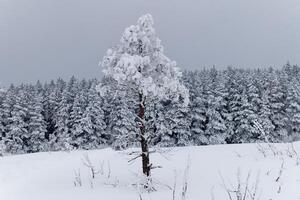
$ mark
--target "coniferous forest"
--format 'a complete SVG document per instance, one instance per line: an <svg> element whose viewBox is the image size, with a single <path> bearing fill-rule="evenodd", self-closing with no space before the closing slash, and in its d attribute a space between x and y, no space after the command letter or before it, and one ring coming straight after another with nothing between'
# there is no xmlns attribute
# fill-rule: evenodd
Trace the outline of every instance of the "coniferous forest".
<svg viewBox="0 0 300 200"><path fill-rule="evenodd" d="M189 90L190 102L188 107L168 101L152 102L145 112L147 132L151 133L151 145L168 146L174 146L266 142L281 142L294 141L299 138L300 126L300 67L287 64L280 69L267 68L263 69L241 69L229 67L223 70L213 68L183 72L181 81ZM80 149L92 149L110 146L116 149L120 149L139 145L135 142L138 132L136 115L137 111L133 95L125 93L122 97L115 95L113 91L104 97L99 96L98 85L111 81L105 77L100 80L80 80L73 77L69 80L58 79L47 83L38 82L34 85L30 84L12 85L8 88L0 91L0 148L2 152L11 153L28 153L35 152Z"/></svg>

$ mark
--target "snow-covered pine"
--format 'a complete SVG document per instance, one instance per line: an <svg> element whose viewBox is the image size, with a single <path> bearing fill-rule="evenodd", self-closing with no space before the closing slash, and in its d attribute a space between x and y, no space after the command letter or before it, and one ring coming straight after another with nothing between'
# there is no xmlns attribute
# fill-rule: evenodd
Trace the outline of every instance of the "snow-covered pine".
<svg viewBox="0 0 300 200"><path fill-rule="evenodd" d="M192 144L191 140L190 125L191 124L190 119L188 115L189 111L189 107L181 103L175 102L171 102L170 104L170 108L168 111L169 119L171 119L169 123L170 125L170 129L172 132L172 137L175 142L172 146L188 146Z"/></svg>
<svg viewBox="0 0 300 200"><path fill-rule="evenodd" d="M46 123L43 116L42 111L43 113L42 95L40 95L37 89L36 93L32 99L32 101L30 105L29 106L29 114L28 131L29 137L27 143L27 152L38 152L50 150L47 144L45 136L47 131L46 128Z"/></svg>
<svg viewBox="0 0 300 200"><path fill-rule="evenodd" d="M28 123L26 123L26 118L28 113L28 109L27 106L28 106L25 101L25 90L23 86L20 86L23 88L18 90L13 94L13 103L10 103L11 109L11 114L9 118L7 120L7 131L5 137L5 141L6 151L10 153L22 153L26 152L27 141L29 137L27 127L28 127Z"/></svg>
<svg viewBox="0 0 300 200"><path fill-rule="evenodd" d="M3 103L5 98L5 94L4 90L2 90L1 86L0 89L0 141L2 141L2 138L5 131L4 118L4 109L3 107L4 103Z"/></svg>
<svg viewBox="0 0 300 200"><path fill-rule="evenodd" d="M202 145L209 144L207 137L206 138L204 132L206 129L207 118L206 113L206 99L207 101L206 95L204 95L204 86L203 82L205 78L206 69L201 71L188 71L184 73L183 81L184 80L185 81L185 85L188 87L190 95L190 106L189 113L190 123L191 139L193 144L198 145Z"/></svg>
<svg viewBox="0 0 300 200"><path fill-rule="evenodd" d="M3 104L5 97L5 93L4 88L3 90L0 86L0 157L5 152L5 148L4 139L5 133L4 112L4 106L3 108L4 102Z"/></svg>
<svg viewBox="0 0 300 200"><path fill-rule="evenodd" d="M227 94L225 98L227 103L226 108L227 109L226 114L227 139L227 143L239 143L250 142L253 134L256 130L253 125L253 119L256 119L251 103L249 102L248 93L249 84L248 75L246 70L239 69L239 70L229 67L226 71L226 75L227 83L226 81Z"/></svg>
<svg viewBox="0 0 300 200"><path fill-rule="evenodd" d="M55 129L54 133L50 137L50 145L52 146L53 150L68 150L72 149L71 142L71 137L69 129L70 107L71 106L68 102L67 97L67 88L65 88L62 94L62 98L60 102L59 103L57 111Z"/></svg>
<svg viewBox="0 0 300 200"><path fill-rule="evenodd" d="M225 141L227 136L226 133L226 124L223 115L222 115L224 111L224 106L226 105L225 100L224 98L226 94L224 89L224 85L222 81L224 81L219 75L216 69L212 68L208 73L209 73L209 82L207 83L208 87L207 98L206 107L207 105L206 112L206 124L205 133L204 133L208 141L208 144L221 144L226 143Z"/></svg>
<svg viewBox="0 0 300 200"><path fill-rule="evenodd" d="M191 124L190 129L192 137L193 143L196 145L205 145L209 144L209 140L208 139L205 135L204 133L206 130L207 117L207 113L204 102L205 100L200 96L196 96L192 101L191 105L191 109L190 113L191 117Z"/></svg>
<svg viewBox="0 0 300 200"><path fill-rule="evenodd" d="M116 96L121 97L126 93L134 95L132 97L136 103L138 111L137 115L138 125L140 129L139 138L142 150L142 154L143 172L146 176L150 176L151 165L149 159L149 150L148 143L149 135L145 131L145 108L153 101L157 99L162 100L171 100L179 102L188 107L189 100L188 91L180 81L181 73L176 65L176 63L164 55L163 48L160 41L156 35L153 25L153 19L151 15L147 14L139 18L137 25L133 25L127 28L122 36L120 45L108 50L106 55L101 63L105 76L106 76L112 79L111 84L102 84L99 88L100 93L104 95L109 91L114 92Z"/></svg>
<svg viewBox="0 0 300 200"><path fill-rule="evenodd" d="M71 109L68 125L70 129L70 137L72 137L71 142L72 140L71 145L75 148L79 148L83 146L84 145L84 141L83 143L82 139L84 132L82 124L83 115L86 108L86 104L85 97L87 94L84 93L84 90L80 90L82 91L78 91L73 102Z"/></svg>
<svg viewBox="0 0 300 200"><path fill-rule="evenodd" d="M234 119L236 124L235 133L235 140L243 143L248 142L252 142L256 136L256 139L259 131L255 128L254 123L254 121L258 119L258 117L257 113L258 109L255 105L256 101L255 92L256 92L255 87L252 80L249 78L249 74L248 71L247 71L240 75L239 90L240 91L238 95L237 101L240 106L237 109L235 113L235 117Z"/></svg>
<svg viewBox="0 0 300 200"><path fill-rule="evenodd" d="M46 129L47 131L45 135L46 140L49 141L50 135L52 135L55 129L55 119L56 119L55 115L57 111L58 103L59 102L57 98L57 88L54 82L52 80L50 84L45 84L45 94L43 100L43 116L45 120L46 124Z"/></svg>
<svg viewBox="0 0 300 200"><path fill-rule="evenodd" d="M274 126L274 131L272 131L271 135L271 139L276 142L278 141L282 141L286 140L288 136L288 132L286 124L287 120L288 121L286 113L286 108L285 104L286 100L286 91L282 81L281 76L284 74L277 71L270 69L269 78L269 90L270 90L269 94L271 113L271 119L272 123Z"/></svg>
<svg viewBox="0 0 300 200"><path fill-rule="evenodd" d="M287 127L289 135L289 139L290 141L299 140L300 138L300 91L300 87L299 72L298 74L296 70L295 72L289 73L287 71L287 79L289 80L287 83L287 87L286 112L288 121L287 122ZM291 71L294 69L288 69Z"/></svg>
<svg viewBox="0 0 300 200"><path fill-rule="evenodd" d="M54 150L58 148L56 144L57 140L57 125L60 119L58 114L59 114L60 103L62 100L62 95L64 90L66 86L66 82L61 79L57 79L55 83L53 82L49 84L53 86L49 86L45 88L45 91L44 107L44 117L46 122L47 128L47 132L45 137L46 137L48 144L50 150Z"/></svg>
<svg viewBox="0 0 300 200"><path fill-rule="evenodd" d="M190 127L190 119L188 115L188 107L182 105L182 104L170 101L165 102L161 101L162 102L157 102L153 105L149 105L146 111L146 123L147 131L149 134L151 144L161 147L178 146L186 146L192 143L191 141L191 137L189 129ZM151 117L147 116L149 114L151 114Z"/></svg>
<svg viewBox="0 0 300 200"><path fill-rule="evenodd" d="M75 121L79 119L81 114L82 112L79 104L81 104L80 100L76 99L79 93L79 84L77 79L73 75L63 90L61 100L58 105L56 120L55 131L50 143L54 142L54 149L59 150L70 150L79 147L75 143L73 134L74 133ZM75 114L71 113L75 111Z"/></svg>
<svg viewBox="0 0 300 200"><path fill-rule="evenodd" d="M6 147L7 141L8 143L7 136L9 121L10 117L11 119L11 114L12 108L15 102L15 97L14 99L15 93L15 88L12 84L5 93L4 99L2 100L1 113L2 118L1 120L3 125L4 131L5 132L2 132L2 153L7 152L8 149Z"/></svg>
<svg viewBox="0 0 300 200"><path fill-rule="evenodd" d="M146 107L145 115L146 121L145 119L146 127L146 132L149 133L149 134L151 145L153 145L161 147L166 147L175 145L174 137L172 137L172 131L170 127L171 118L170 117L168 108L164 105L164 102L160 101L156 101L155 103L154 100L151 104Z"/></svg>
<svg viewBox="0 0 300 200"><path fill-rule="evenodd" d="M109 130L114 140L112 144L113 148L117 150L122 150L134 145L136 143L138 131L138 128L136 124L136 115L134 112L134 110L130 109L128 99L125 98L127 97L121 96L116 96L113 102L114 106L114 107L111 111L109 118L110 119L109 124Z"/></svg>
<svg viewBox="0 0 300 200"><path fill-rule="evenodd" d="M96 83L94 82L89 89L87 94L88 98L87 100L88 104L84 112L80 121L81 125L82 132L82 136L79 138L81 142L79 147L85 149L94 149L99 148L107 144L110 138L110 137L106 131L106 126L104 112L102 108L102 103L103 101L96 90Z"/></svg>

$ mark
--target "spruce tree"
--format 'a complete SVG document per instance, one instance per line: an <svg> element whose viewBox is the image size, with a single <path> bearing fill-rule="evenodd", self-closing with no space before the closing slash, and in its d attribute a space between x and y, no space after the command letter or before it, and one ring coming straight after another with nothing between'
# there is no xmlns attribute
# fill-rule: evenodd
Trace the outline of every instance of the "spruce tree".
<svg viewBox="0 0 300 200"><path fill-rule="evenodd" d="M8 152L13 153L25 153L25 147L28 146L27 144L29 136L28 133L26 119L27 113L28 111L26 103L24 102L25 98L25 92L23 89L19 89L15 94L14 99L14 103L12 106L11 115L8 119L7 130L5 138L5 142L6 146Z"/></svg>
<svg viewBox="0 0 300 200"><path fill-rule="evenodd" d="M67 88L65 88L62 94L62 96L61 100L58 105L56 117L55 129L54 133L50 137L50 145L53 150L71 150L72 148L71 143L72 143L69 129L70 105L67 98L68 98L67 93L68 93Z"/></svg>
<svg viewBox="0 0 300 200"><path fill-rule="evenodd" d="M46 123L42 114L43 111L42 96L39 91L37 91L29 108L29 115L30 117L28 127L28 134L29 134L27 152L34 152L47 151L50 149L47 145L47 141L45 136L47 131L46 128Z"/></svg>
<svg viewBox="0 0 300 200"><path fill-rule="evenodd" d="M93 83L90 88L88 92L88 104L83 114L81 121L81 127L83 132L81 138L80 136L81 144L80 142L80 147L84 149L93 149L102 147L106 145L109 141L110 140L109 135L106 131L106 126L104 112L102 108L102 103L103 101L97 92L95 87L95 83Z"/></svg>

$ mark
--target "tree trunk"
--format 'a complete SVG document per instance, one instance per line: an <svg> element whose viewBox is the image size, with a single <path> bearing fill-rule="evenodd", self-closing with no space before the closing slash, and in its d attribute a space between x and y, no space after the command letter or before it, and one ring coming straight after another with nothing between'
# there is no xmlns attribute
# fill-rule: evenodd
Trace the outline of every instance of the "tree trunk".
<svg viewBox="0 0 300 200"><path fill-rule="evenodd" d="M140 140L142 152L142 162L143 174L147 176L148 178L150 175L151 167L150 163L149 152L148 142L146 138L145 137L145 121L144 123L145 115L145 101L144 97L142 93L139 93L139 98L140 102L139 107L139 115L138 115L140 119Z"/></svg>

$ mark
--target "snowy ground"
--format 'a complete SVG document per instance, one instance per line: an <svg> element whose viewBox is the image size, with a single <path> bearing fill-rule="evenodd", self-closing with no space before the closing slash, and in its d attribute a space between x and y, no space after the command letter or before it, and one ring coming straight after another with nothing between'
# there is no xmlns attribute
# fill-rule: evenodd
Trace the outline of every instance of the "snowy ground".
<svg viewBox="0 0 300 200"><path fill-rule="evenodd" d="M248 193L254 192L252 186L257 185L256 195L262 194L260 200L296 200L300 198L300 165L297 165L297 154L293 149L300 153L300 143L294 143L294 148L289 144L278 144L271 148L265 143L263 147L259 147L255 144L229 145L175 148L163 155L155 154L151 156L153 163L161 165L163 169L157 169L153 171L154 182L161 182L156 184L157 191L149 194L140 192L133 184L139 182L140 166L140 159L128 165L130 157L124 152L116 152L110 149L87 151L45 153L0 157L0 200L65 200L69 199L76 200L97 200L101 199L110 200L140 200L139 193L142 193L142 199L163 200L172 200L172 193L171 189L174 185L175 173L177 174L176 193L175 199L181 199L180 194L182 190L184 175L188 160L190 160L190 167L188 175L188 184L187 199L194 200L225 200L229 199L222 183L222 176L229 190L237 190L237 175L240 170L241 190L245 188L246 177L250 170L251 174L248 184ZM84 155L88 155L95 168L103 173L98 173L93 180L89 170L83 163ZM74 182L76 177L74 172L80 170L82 185L75 187ZM258 184L254 183L259 180ZM263 149L262 153L259 149Z"/></svg>

